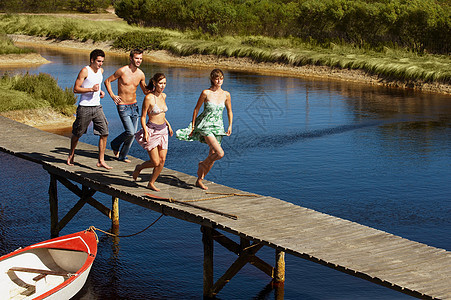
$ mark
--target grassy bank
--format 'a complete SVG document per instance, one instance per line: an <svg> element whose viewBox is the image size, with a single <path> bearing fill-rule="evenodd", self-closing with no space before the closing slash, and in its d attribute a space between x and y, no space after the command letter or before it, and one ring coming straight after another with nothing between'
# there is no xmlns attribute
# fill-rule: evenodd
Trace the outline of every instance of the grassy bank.
<svg viewBox="0 0 451 300"><path fill-rule="evenodd" d="M17 75L11 76L5 73L0 79L0 93L3 97L0 97L0 112L27 110L46 108L50 108L61 114L68 116L72 116L75 112L75 107L76 97L70 89L61 89L54 78L47 74L41 73L36 75L28 74Z"/></svg>
<svg viewBox="0 0 451 300"><path fill-rule="evenodd" d="M1 30L0 32L0 55L11 54L24 54L33 53L34 51L30 49L26 48L20 48L14 45L13 41L4 33L1 33Z"/></svg>
<svg viewBox="0 0 451 300"><path fill-rule="evenodd" d="M451 58L447 55L418 54L402 49L384 48L378 51L330 43L326 45L305 42L295 38L272 38L260 36L212 36L194 31L183 32L158 28L145 28L129 25L122 21L98 21L74 18L37 15L2 15L0 19L0 30L10 34L20 34L44 37L63 40L70 39L81 41L111 42L113 46L119 49L126 50L137 47L149 50L166 50L176 55L207 54L229 57L248 57L259 62L276 62L294 66L313 65L344 69L359 69L373 75L377 75L384 80L432 82L451 84Z"/></svg>

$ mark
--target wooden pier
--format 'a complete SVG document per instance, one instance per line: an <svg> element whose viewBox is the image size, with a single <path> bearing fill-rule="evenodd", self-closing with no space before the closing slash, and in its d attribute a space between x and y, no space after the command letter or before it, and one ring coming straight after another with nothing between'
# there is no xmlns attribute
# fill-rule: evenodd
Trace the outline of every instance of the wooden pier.
<svg viewBox="0 0 451 300"><path fill-rule="evenodd" d="M203 233L204 253L204 296L214 296L247 262L252 264L267 274L277 283L284 283L284 255L288 254L309 260L419 298L442 299L451 299L451 252L416 242L359 224L302 207L274 198L249 193L206 181L209 188L207 192L194 187L195 177L165 168L157 183L161 190L158 194L145 188L148 178L144 174L142 180L134 182L131 177L134 164L126 164L112 160L107 163L114 168L110 170L96 167L97 146L79 143L76 152L76 166L65 165L70 142L68 138L46 132L0 117L0 150L42 165L50 174L49 196L51 215L51 231L55 236L86 203L100 210L118 225L118 199L139 205L163 214L200 225ZM237 259L221 278L213 282L213 247L214 241L238 255ZM58 199L56 189L58 181L81 198L63 218L58 217ZM264 246L275 248L275 262L273 266L259 259L255 253ZM93 198L96 191L112 196L113 201L111 210ZM226 232L240 237L240 243L235 242L220 232ZM134 157L133 162L142 162ZM107 155L112 155L111 151L107 150ZM82 185L81 189L74 182Z"/></svg>

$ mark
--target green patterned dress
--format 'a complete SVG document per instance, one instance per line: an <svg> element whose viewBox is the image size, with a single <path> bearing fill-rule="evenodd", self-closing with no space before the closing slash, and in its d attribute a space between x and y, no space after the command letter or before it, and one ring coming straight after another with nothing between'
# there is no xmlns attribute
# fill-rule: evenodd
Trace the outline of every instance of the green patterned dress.
<svg viewBox="0 0 451 300"><path fill-rule="evenodd" d="M205 143L204 136L214 136L220 144L223 136L227 135L224 130L223 119L223 112L225 105L224 103L220 104L216 104L208 101L204 103L204 109L202 113L196 118L195 123L195 128L192 136L188 136L191 132L192 128L192 121L187 128L180 129L176 131L176 136L179 140L190 141L199 141Z"/></svg>

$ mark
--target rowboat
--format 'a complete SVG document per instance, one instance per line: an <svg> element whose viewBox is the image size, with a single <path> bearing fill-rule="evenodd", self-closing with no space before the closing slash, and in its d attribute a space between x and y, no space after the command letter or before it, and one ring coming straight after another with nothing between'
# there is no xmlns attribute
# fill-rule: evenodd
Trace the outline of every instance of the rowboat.
<svg viewBox="0 0 451 300"><path fill-rule="evenodd" d="M0 300L23 299L69 299L75 295L84 285L91 268L97 252L97 236L92 229L63 236L38 243L0 257Z"/></svg>

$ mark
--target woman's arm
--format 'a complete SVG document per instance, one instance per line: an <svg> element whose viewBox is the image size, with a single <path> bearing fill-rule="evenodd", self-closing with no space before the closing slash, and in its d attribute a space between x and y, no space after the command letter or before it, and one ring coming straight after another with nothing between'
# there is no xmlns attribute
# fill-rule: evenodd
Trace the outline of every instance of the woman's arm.
<svg viewBox="0 0 451 300"><path fill-rule="evenodd" d="M192 130L190 134L190 136L191 136L195 128L195 121L200 110L200 109L202 106L207 97L206 92L206 90L204 90L199 97L199 98L193 112L192 123Z"/></svg>
<svg viewBox="0 0 451 300"><path fill-rule="evenodd" d="M226 92L226 97L225 106L227 110L228 122L229 125L228 126L227 135L230 136L232 132L233 115L232 111L231 100L231 96L229 92Z"/></svg>
<svg viewBox="0 0 451 300"><path fill-rule="evenodd" d="M164 119L166 124L168 127L169 135L171 136L173 135L173 131L171 126L168 120L166 118Z"/></svg>
<svg viewBox="0 0 451 300"><path fill-rule="evenodd" d="M166 118L165 116L164 119L164 120L166 124L168 127L169 135L171 136L173 135L173 131L171 126L169 122ZM164 93L163 92L164 101L164 105L167 106L166 101L166 96L168 96Z"/></svg>
<svg viewBox="0 0 451 300"><path fill-rule="evenodd" d="M150 98L151 98L149 93L144 99L142 107L142 114L140 120L141 124L144 134L144 140L147 141L148 141L149 134L148 133L146 123L147 113L151 104Z"/></svg>

